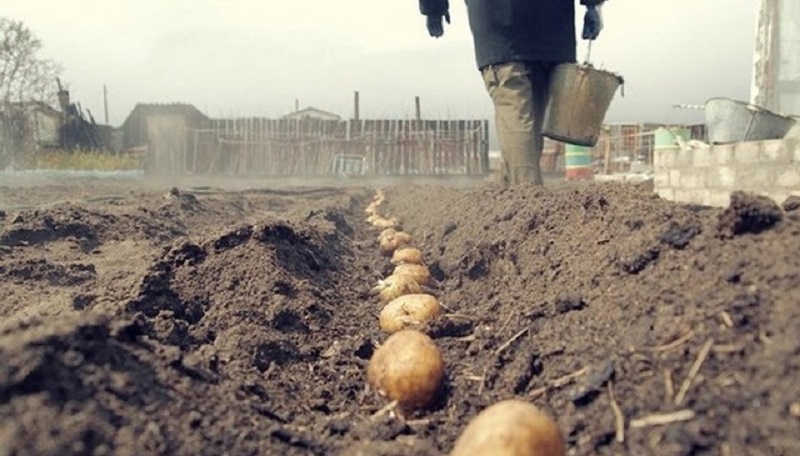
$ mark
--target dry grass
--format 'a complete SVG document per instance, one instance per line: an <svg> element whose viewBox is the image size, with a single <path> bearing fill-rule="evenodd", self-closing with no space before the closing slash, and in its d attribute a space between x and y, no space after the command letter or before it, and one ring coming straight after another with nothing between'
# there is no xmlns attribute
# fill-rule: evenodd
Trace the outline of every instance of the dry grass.
<svg viewBox="0 0 800 456"><path fill-rule="evenodd" d="M93 171L118 171L139 170L143 168L143 160L139 157L128 154L122 154L91 152L46 151L37 153L30 157L21 164L21 168L29 170L35 169L42 170L70 170Z"/></svg>

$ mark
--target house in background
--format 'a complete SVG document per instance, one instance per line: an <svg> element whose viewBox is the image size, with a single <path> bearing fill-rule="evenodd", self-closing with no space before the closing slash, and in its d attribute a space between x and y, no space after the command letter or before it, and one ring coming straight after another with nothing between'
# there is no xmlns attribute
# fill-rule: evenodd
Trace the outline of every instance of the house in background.
<svg viewBox="0 0 800 456"><path fill-rule="evenodd" d="M299 120L313 118L311 119L328 120L337 121L342 120L340 116L333 113L312 107L307 107L307 108L293 112L283 116L282 119L288 119Z"/></svg>
<svg viewBox="0 0 800 456"><path fill-rule="evenodd" d="M34 101L23 103L8 103L0 107L0 170L27 154L43 149L52 149L60 147L60 130L62 123L62 113L44 103Z"/></svg>

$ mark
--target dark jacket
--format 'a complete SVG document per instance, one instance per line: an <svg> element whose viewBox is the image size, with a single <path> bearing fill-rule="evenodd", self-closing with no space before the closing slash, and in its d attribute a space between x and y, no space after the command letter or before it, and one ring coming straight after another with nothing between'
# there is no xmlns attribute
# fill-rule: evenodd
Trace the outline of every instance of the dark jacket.
<svg viewBox="0 0 800 456"><path fill-rule="evenodd" d="M512 61L575 62L576 55L575 0L466 0L469 22L473 37L477 65L479 69L488 65ZM605 0L580 0L581 5L601 3Z"/></svg>

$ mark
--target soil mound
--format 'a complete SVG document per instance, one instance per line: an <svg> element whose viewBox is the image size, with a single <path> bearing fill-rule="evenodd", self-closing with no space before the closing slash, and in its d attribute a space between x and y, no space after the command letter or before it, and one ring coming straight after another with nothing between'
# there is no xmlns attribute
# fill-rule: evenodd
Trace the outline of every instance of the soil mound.
<svg viewBox="0 0 800 456"><path fill-rule="evenodd" d="M800 451L800 441L792 436L798 420L787 412L800 393L791 379L797 374L796 354L800 351L800 310L795 302L800 281L800 225L796 219L786 220L776 203L761 197L736 193L729 208L722 211L674 205L634 186L592 185L576 190L552 191L527 187L457 191L419 186L386 189L389 211L402 217L407 230L424 236L423 247L432 269L440 271L443 302L455 313L471 321L474 339L442 338L452 378L445 428L453 421L461 423L490 403L514 395L534 400L557 416L577 454L691 454L748 453L789 454ZM631 420L674 413L694 418L665 426L651 425L630 429ZM609 404L611 388L628 425L624 445L616 442L615 418ZM432 436L446 449L452 436L440 428ZM721 226L736 236L718 236Z"/></svg>

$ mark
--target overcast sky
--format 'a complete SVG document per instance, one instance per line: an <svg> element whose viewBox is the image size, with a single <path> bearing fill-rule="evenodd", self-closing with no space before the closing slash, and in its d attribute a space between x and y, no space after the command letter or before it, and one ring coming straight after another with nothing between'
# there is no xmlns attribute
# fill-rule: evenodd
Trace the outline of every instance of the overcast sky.
<svg viewBox="0 0 800 456"><path fill-rule="evenodd" d="M4 0L0 15L22 21L44 41L43 57L55 59L66 68L62 78L70 85L73 99L92 111L98 121L103 121L103 84L108 86L111 125L119 125L137 102L191 102L211 116L232 115L280 116L293 110L296 97L302 107L313 106L348 117L352 115L354 90L360 92L362 117L413 116L414 96L420 95L424 117L455 118L489 118L493 112L475 65L464 1L451 0L452 23L439 41L428 36L416 0ZM694 119L699 113L674 110L671 104L702 104L708 97L723 96L749 100L753 51L755 6L753 0L611 0L603 7L605 27L592 49L592 63L621 74L626 80L625 97L615 99L607 120L614 122L677 122ZM579 43L578 58L585 58L585 43Z"/></svg>

